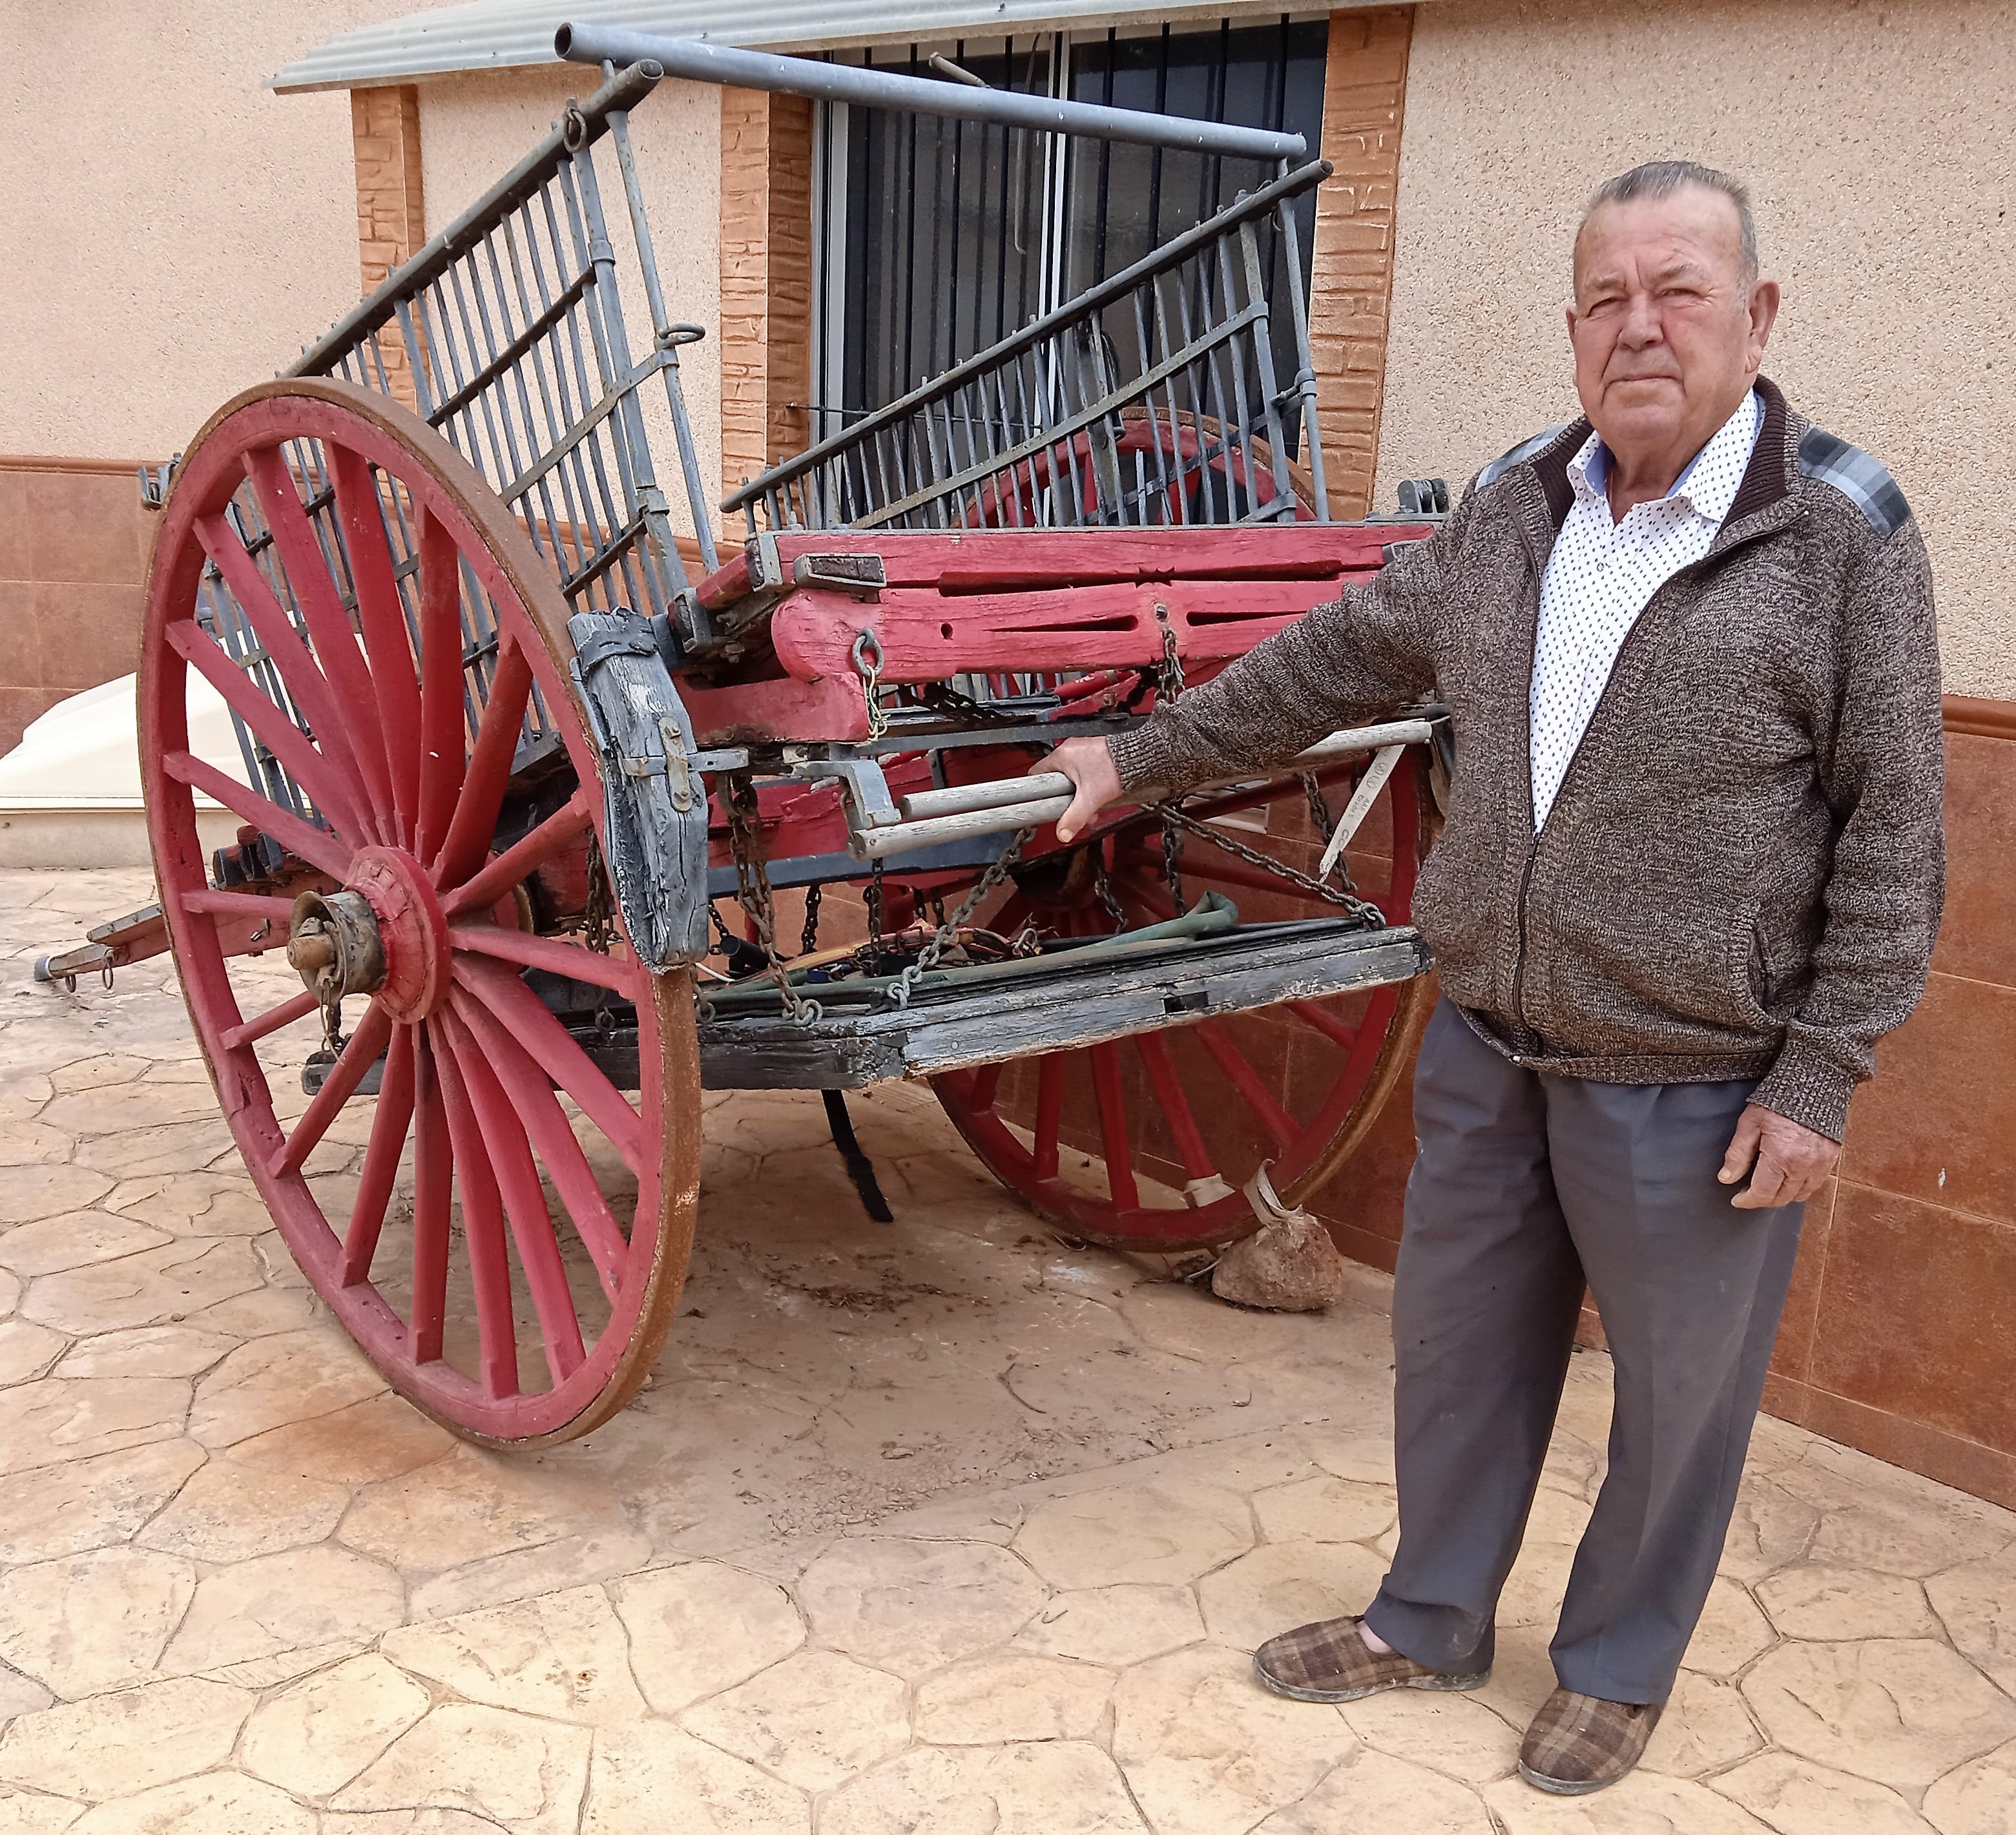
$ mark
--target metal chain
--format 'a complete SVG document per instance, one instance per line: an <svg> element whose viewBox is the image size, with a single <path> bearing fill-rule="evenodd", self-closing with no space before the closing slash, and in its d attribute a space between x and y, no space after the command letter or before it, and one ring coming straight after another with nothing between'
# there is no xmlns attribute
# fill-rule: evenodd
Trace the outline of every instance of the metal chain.
<svg viewBox="0 0 2016 1835"><path fill-rule="evenodd" d="M1304 790L1313 826L1317 829L1324 844L1327 845L1334 832L1335 823L1316 775L1312 773L1302 773L1298 779Z"/></svg>
<svg viewBox="0 0 2016 1835"><path fill-rule="evenodd" d="M870 962L878 959L883 952L884 936L884 862L878 858L873 864L869 887L863 896Z"/></svg>
<svg viewBox="0 0 2016 1835"><path fill-rule="evenodd" d="M587 894L584 920L587 932L586 946L592 952L606 956L611 953L612 932L610 905L605 865L596 835L592 828L588 838L586 858ZM598 1038L607 1039L614 1030L614 1016L610 1009L608 990L599 988L593 1020Z"/></svg>
<svg viewBox="0 0 2016 1835"><path fill-rule="evenodd" d="M1368 923L1384 929L1388 920L1376 905L1285 865L1262 852L1237 841L1206 823L1168 804L1162 806L1163 818L1237 858L1303 891L1349 911Z"/></svg>
<svg viewBox="0 0 2016 1835"><path fill-rule="evenodd" d="M1335 832L1335 821L1315 773L1305 773L1299 775L1307 799L1312 823L1319 833L1326 852ZM1331 869L1345 891L1353 891L1356 890L1343 853L1340 852Z"/></svg>
<svg viewBox="0 0 2016 1835"><path fill-rule="evenodd" d="M605 865L596 837L591 828L587 843L586 867L587 883L584 923L587 931L586 947L606 956L611 952L610 909Z"/></svg>
<svg viewBox="0 0 2016 1835"><path fill-rule="evenodd" d="M804 919L800 942L800 954L811 955L817 948L819 921L823 898L823 885L815 881L807 887Z"/></svg>
<svg viewBox="0 0 2016 1835"><path fill-rule="evenodd" d="M738 900L755 926L770 977L776 987L785 1015L797 1024L810 1026L823 1016L820 1005L800 996L776 947L774 901L762 851L757 792L752 782L744 775L736 782L727 799L730 840L737 876Z"/></svg>
<svg viewBox="0 0 2016 1835"><path fill-rule="evenodd" d="M936 966L945 949L951 945L986 896L1001 884L1020 858L1023 847L1035 831L1033 826L1022 829L1015 834L997 860L985 871L967 897L939 927L913 962L893 980L886 995L889 1002L899 1009L907 1009L912 991L922 976Z"/></svg>
<svg viewBox="0 0 2016 1835"><path fill-rule="evenodd" d="M1163 873L1177 916L1181 916L1186 909L1182 883L1182 840L1176 825L1168 813L1170 805L1165 804L1161 827ZM1161 632L1162 657L1158 670L1158 703L1172 703L1184 692L1185 681L1174 630L1165 622Z"/></svg>
<svg viewBox="0 0 2016 1835"><path fill-rule="evenodd" d="M1103 844L1094 843L1092 848L1095 887L1102 905L1115 924L1115 934L1128 928L1125 912L1118 901L1105 860Z"/></svg>
<svg viewBox="0 0 2016 1835"><path fill-rule="evenodd" d="M878 638L872 629L863 629L856 635L849 656L861 682L868 724L868 737L870 741L880 740L887 731L889 721L880 699L880 674L884 656Z"/></svg>

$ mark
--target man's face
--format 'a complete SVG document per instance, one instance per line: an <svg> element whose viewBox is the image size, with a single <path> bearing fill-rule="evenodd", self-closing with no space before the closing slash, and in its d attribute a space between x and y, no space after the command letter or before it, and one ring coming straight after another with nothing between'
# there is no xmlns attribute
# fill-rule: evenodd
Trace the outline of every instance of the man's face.
<svg viewBox="0 0 2016 1835"><path fill-rule="evenodd" d="M1732 200L1705 187L1684 185L1669 196L1602 206L1584 226L1575 252L1575 304L1567 315L1582 409L1611 450L1629 462L1640 455L1690 457L1734 411L1756 374L1778 301L1775 282L1744 283L1739 218Z"/></svg>

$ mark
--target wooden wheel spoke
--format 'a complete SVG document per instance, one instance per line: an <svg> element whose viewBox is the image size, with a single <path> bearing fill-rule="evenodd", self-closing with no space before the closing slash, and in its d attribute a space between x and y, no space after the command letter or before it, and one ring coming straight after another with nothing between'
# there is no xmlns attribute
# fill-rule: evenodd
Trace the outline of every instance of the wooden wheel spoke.
<svg viewBox="0 0 2016 1835"><path fill-rule="evenodd" d="M317 1011L319 1003L314 992L306 990L227 1031L221 1035L221 1042L226 1049L236 1049L251 1044Z"/></svg>
<svg viewBox="0 0 2016 1835"><path fill-rule="evenodd" d="M1139 1207L1139 1198L1132 1166L1118 1055L1116 1046L1110 1042L1089 1047L1110 1197L1116 1210L1126 1211Z"/></svg>
<svg viewBox="0 0 2016 1835"><path fill-rule="evenodd" d="M328 1072L323 1084L301 1117L274 1164L274 1171L282 1176L297 1172L357 1088L366 1072L386 1048L393 1022L382 1006L374 1000Z"/></svg>
<svg viewBox="0 0 2016 1835"><path fill-rule="evenodd" d="M385 1068L358 1193L344 1241L339 1278L342 1286L348 1287L368 1278L414 1110L415 1085L413 1027L404 1025L395 1027L387 1051Z"/></svg>
<svg viewBox="0 0 2016 1835"><path fill-rule="evenodd" d="M139 682L141 771L167 946L225 1114L268 1211L311 1286L394 1390L454 1430L495 1447L557 1444L607 1422L642 1385L679 1303L697 1196L699 1073L692 973L650 974L625 944L591 950L585 934L538 935L525 917L527 879L575 885L603 801L597 752L565 679L567 600L512 511L464 462L397 404L349 381L295 377L256 387L214 419L183 458L149 570ZM284 1099L280 1061L319 1031L317 997L279 968L300 892L368 892L384 944L386 984L373 998L347 1002L355 1031L311 1099ZM247 783L190 741L189 696L199 677L216 691L257 760ZM215 888L206 836L218 805L254 847L243 865L278 877ZM622 1030L608 1051L541 1001L553 977L575 984L583 1005L603 998ZM542 796L534 806L511 801L528 718L538 721ZM340 1137L358 1171L340 1199L315 1168L335 1162ZM247 978L231 959L269 952L266 970Z"/></svg>
<svg viewBox="0 0 2016 1835"><path fill-rule="evenodd" d="M608 955L553 937L474 923L451 926L448 934L451 946L603 987L633 1002L646 996L649 976L634 959Z"/></svg>
<svg viewBox="0 0 2016 1835"><path fill-rule="evenodd" d="M340 599L338 584L279 446L254 448L246 455L246 468L315 647L322 674L347 718L344 732L362 775L377 841L394 840L396 831L389 765L379 725L369 717L377 708L372 678Z"/></svg>
<svg viewBox="0 0 2016 1835"><path fill-rule="evenodd" d="M481 1380L487 1395L494 1399L520 1393L516 1332L502 1202L480 1121L470 1100L452 1038L438 1016L427 1023L455 1158L455 1183L460 1196L463 1239L469 1259L476 1307Z"/></svg>
<svg viewBox="0 0 2016 1835"><path fill-rule="evenodd" d="M215 641L191 620L170 626L166 635L170 646L203 675L238 717L308 795L319 811L339 826L358 835L365 833L365 822L337 765L322 754L287 714L256 686Z"/></svg>
<svg viewBox="0 0 2016 1835"><path fill-rule="evenodd" d="M627 1243L583 1150L556 1098L545 1074L487 1009L459 988L452 997L456 1017L473 1036L505 1096L527 1133L593 1261L607 1298L617 1299Z"/></svg>
<svg viewBox="0 0 2016 1835"><path fill-rule="evenodd" d="M1187 1175L1192 1181L1210 1177L1217 1171L1178 1076L1166 1038L1158 1032L1139 1034L1135 1041Z"/></svg>
<svg viewBox="0 0 2016 1835"><path fill-rule="evenodd" d="M488 1009L560 1088L565 1092L607 1137L632 1172L641 1172L643 1125L638 1114L556 1018L520 978L501 964L464 954L455 958L453 979Z"/></svg>
<svg viewBox="0 0 2016 1835"><path fill-rule="evenodd" d="M1298 1000L1285 1003L1291 1012L1334 1044L1348 1052L1354 1049L1360 1033L1312 1000Z"/></svg>
<svg viewBox="0 0 2016 1835"><path fill-rule="evenodd" d="M983 1111L992 1111L995 1106L1000 1080L1005 1065L997 1062L978 1067L973 1073L969 1099L974 1109Z"/></svg>
<svg viewBox="0 0 2016 1835"><path fill-rule="evenodd" d="M443 1352L453 1169L453 1147L430 1037L425 1027L415 1028L415 1171L410 1338L415 1363L423 1365L440 1361Z"/></svg>
<svg viewBox="0 0 2016 1835"><path fill-rule="evenodd" d="M1039 1182L1050 1182L1057 1178L1065 1063L1061 1054L1053 1052L1039 1059L1038 1071L1038 1091L1033 1149L1035 1176Z"/></svg>
<svg viewBox="0 0 2016 1835"><path fill-rule="evenodd" d="M231 595L245 614L267 656L313 732L317 747L338 770L354 807L362 811L369 801L350 739L349 731L329 685L301 631L297 630L228 520L218 513L196 520L195 533L207 556L217 567Z"/></svg>
<svg viewBox="0 0 2016 1835"><path fill-rule="evenodd" d="M449 828L464 780L466 720L460 552L452 534L430 512L422 515L419 539L421 664L419 812L415 851L423 862L431 863Z"/></svg>
<svg viewBox="0 0 2016 1835"><path fill-rule="evenodd" d="M390 786L402 844L410 844L416 826L419 750L420 701L404 606L399 591L382 506L369 462L349 448L333 444L325 448L331 464L337 513L350 564L389 769Z"/></svg>
<svg viewBox="0 0 2016 1835"><path fill-rule="evenodd" d="M291 918L293 900L270 894L250 894L204 887L185 891L179 900L183 910L193 913L266 918L284 924Z"/></svg>
<svg viewBox="0 0 2016 1835"><path fill-rule="evenodd" d="M548 1204L526 1132L500 1086L488 1059L457 1018L445 1013L439 1020L491 1158L491 1168L539 1326L542 1344L553 1384L560 1387L583 1362L585 1353L581 1329Z"/></svg>
<svg viewBox="0 0 2016 1835"><path fill-rule="evenodd" d="M1299 1130L1222 1024L1215 1020L1198 1022L1193 1029L1280 1151L1285 1151L1294 1143Z"/></svg>
<svg viewBox="0 0 2016 1835"><path fill-rule="evenodd" d="M543 864L589 830L592 824L587 797L579 792L567 804L460 885L445 893L442 901L443 914L451 919L466 912L488 909Z"/></svg>
<svg viewBox="0 0 2016 1835"><path fill-rule="evenodd" d="M465 880L481 864L488 849L506 791L532 683L531 670L521 649L513 642L502 646L461 790L435 867L437 878L442 884L454 885Z"/></svg>
<svg viewBox="0 0 2016 1835"><path fill-rule="evenodd" d="M351 851L340 837L284 810L268 798L185 750L169 753L161 762L169 776L208 795L311 865L340 880L347 870Z"/></svg>

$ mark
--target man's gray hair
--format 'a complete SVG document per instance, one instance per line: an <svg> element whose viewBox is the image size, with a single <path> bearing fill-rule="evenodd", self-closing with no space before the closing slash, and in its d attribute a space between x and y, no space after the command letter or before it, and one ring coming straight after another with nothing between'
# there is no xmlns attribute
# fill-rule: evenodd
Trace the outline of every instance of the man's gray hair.
<svg viewBox="0 0 2016 1835"><path fill-rule="evenodd" d="M1577 229L1578 246L1582 230L1600 207L1668 197L1685 185L1697 186L1720 193L1733 203L1740 228L1741 278L1746 287L1757 279L1759 271L1758 242L1749 189L1739 178L1689 160L1664 160L1646 162L1604 182L1591 196Z"/></svg>

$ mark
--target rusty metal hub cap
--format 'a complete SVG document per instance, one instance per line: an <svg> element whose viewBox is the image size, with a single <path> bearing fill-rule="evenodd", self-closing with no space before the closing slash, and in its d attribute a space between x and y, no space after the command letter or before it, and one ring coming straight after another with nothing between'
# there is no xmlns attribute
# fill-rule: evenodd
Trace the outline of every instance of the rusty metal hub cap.
<svg viewBox="0 0 2016 1835"><path fill-rule="evenodd" d="M325 1009L333 1008L347 995L373 994L385 982L386 958L376 915L366 898L359 892L346 890L329 894L305 891L295 900L290 918L287 959Z"/></svg>

